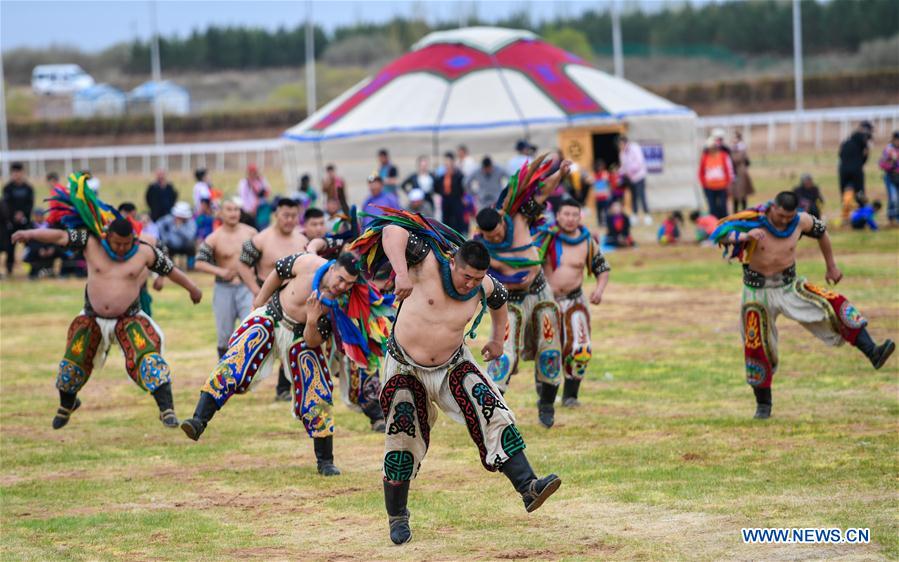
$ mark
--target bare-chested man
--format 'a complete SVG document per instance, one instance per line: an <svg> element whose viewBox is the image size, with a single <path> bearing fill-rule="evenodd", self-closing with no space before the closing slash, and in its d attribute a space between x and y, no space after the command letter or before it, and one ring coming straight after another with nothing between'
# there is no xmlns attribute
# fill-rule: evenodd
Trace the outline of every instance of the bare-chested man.
<svg viewBox="0 0 899 562"><path fill-rule="evenodd" d="M836 284L844 277L836 264L824 222L806 213L797 211L798 199L793 192L780 192L773 201L764 206L724 218L710 238L717 243L734 247L731 257L738 257L744 263L741 330L743 338L747 381L754 391L757 403L756 419L770 418L772 406L771 384L778 365L776 319L781 314L796 321L828 345L839 346L845 341L861 350L876 369L880 369L895 349L894 341L888 339L877 346L866 330L867 321L845 297L828 289L811 284L802 277L797 278L795 264L797 244L801 236L817 239L826 267L825 281Z"/></svg>
<svg viewBox="0 0 899 562"><path fill-rule="evenodd" d="M491 254L491 274L507 286L509 291L509 319L502 356L492 358L487 371L502 393L507 389L512 375L517 372L519 360L535 359L535 377L539 394L538 418L543 427L550 428L554 423L554 403L561 379L561 341L560 312L542 272L542 260L534 243L530 228L541 218L546 200L570 169L570 161L562 162L559 169L547 177L552 168L540 157L534 163L518 172L501 195L496 208L481 209L476 218L484 242Z"/></svg>
<svg viewBox="0 0 899 562"><path fill-rule="evenodd" d="M448 254L453 248L442 248L422 235L390 224L382 230L383 249L395 271L396 296L403 299L388 344L389 355L384 365L384 384L380 400L387 422L383 472L385 500L392 542L399 545L412 539L407 501L410 482L416 476L429 447L430 431L436 419L438 407L458 423L464 423L479 450L482 465L489 471L502 471L521 495L528 512L535 511L561 485L561 479L553 474L538 480L524 453L525 443L515 424L515 418L495 383L481 371L465 341L468 323L477 315L476 325L487 306L492 322L490 339L480 352L488 361L500 356L507 317L507 292L501 283L486 275L491 255L480 241L461 242L454 254Z"/></svg>
<svg viewBox="0 0 899 562"><path fill-rule="evenodd" d="M295 254L279 259L254 300L256 307L234 331L228 348L203 388L193 417L182 422L181 427L190 439L198 440L215 412L222 408L232 395L244 393L271 372L273 361L277 357L288 367L293 384L293 413L295 418L301 420L309 436L313 438L319 473L328 476L341 474L333 462L332 386L326 360L321 345L331 334L331 323L326 304L350 290L358 279L358 263L352 255L344 253L331 262L312 254Z"/></svg>
<svg viewBox="0 0 899 562"><path fill-rule="evenodd" d="M299 209L299 205L296 200L289 198L280 198L277 202L273 221L271 225L244 242L240 257L240 261L253 270L255 278L251 286L252 294L257 294L264 281L274 269L276 261L286 256L305 251L309 240L297 229ZM276 389L276 400L288 402L291 398L291 385L285 374L284 366L280 365L278 372L278 379Z"/></svg>
<svg viewBox="0 0 899 562"><path fill-rule="evenodd" d="M216 323L218 356L222 356L228 348L228 342L236 322L244 318L252 308L253 297L256 281L251 270L241 262L241 253L245 242L257 234L256 229L240 222L241 205L233 199L224 201L220 210L222 225L206 238L198 249L196 266L197 270L215 275L215 284L212 305Z"/></svg>
<svg viewBox="0 0 899 562"><path fill-rule="evenodd" d="M322 210L314 207L310 207L304 212L303 223L303 233L308 240L312 240L325 237L327 233L326 217Z"/></svg>
<svg viewBox="0 0 899 562"><path fill-rule="evenodd" d="M201 301L201 290L159 250L138 240L130 220L120 217L104 225L81 220L82 227L67 230L47 229L17 231L13 236L13 242L34 240L83 251L88 271L84 308L69 327L65 354L59 365L56 384L61 404L52 422L53 429L60 429L68 423L71 415L82 404L77 394L86 383L94 369L102 366L114 341L118 342L123 351L127 373L138 386L152 394L160 410L160 419L165 427L178 427L171 390L171 371L164 358L164 336L158 325L146 314L140 310L139 293L150 271L166 276L186 290L195 304ZM79 191L78 182L85 184L88 175L73 175L69 183L74 182L73 191Z"/></svg>
<svg viewBox="0 0 899 562"><path fill-rule="evenodd" d="M561 200L555 212L555 226L539 228L537 243L544 255L544 272L561 312L563 366L565 374L562 401L562 405L568 407L578 407L578 391L592 353L590 312L582 289L585 267L598 279L590 298L590 304L599 305L608 282L610 268L596 241L588 229L581 224L582 213L580 204L570 197Z"/></svg>

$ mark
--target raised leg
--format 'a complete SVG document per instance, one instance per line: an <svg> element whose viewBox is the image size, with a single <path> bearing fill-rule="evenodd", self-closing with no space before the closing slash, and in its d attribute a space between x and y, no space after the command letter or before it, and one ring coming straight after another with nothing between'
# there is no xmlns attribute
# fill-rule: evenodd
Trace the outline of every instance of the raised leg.
<svg viewBox="0 0 899 562"><path fill-rule="evenodd" d="M75 317L69 327L65 352L58 368L56 383L60 398L60 406L51 424L54 429L59 429L67 424L71 415L81 404L76 395L86 383L96 365L102 358L106 351L100 349L103 344L102 330L93 318L85 315Z"/></svg>

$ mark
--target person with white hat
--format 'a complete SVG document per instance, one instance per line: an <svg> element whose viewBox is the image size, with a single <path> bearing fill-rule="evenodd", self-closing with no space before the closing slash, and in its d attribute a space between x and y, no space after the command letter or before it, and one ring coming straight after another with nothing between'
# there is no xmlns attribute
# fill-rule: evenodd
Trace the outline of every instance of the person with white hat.
<svg viewBox="0 0 899 562"><path fill-rule="evenodd" d="M424 192L420 189L416 188L411 190L408 195L408 210L429 217L433 217L434 212L433 205L427 200Z"/></svg>
<svg viewBox="0 0 899 562"><path fill-rule="evenodd" d="M165 245L171 258L180 255L186 256L188 269L192 269L196 250L196 224L193 218L193 212L188 202L180 201L173 206L171 213L161 218L158 222L159 238Z"/></svg>

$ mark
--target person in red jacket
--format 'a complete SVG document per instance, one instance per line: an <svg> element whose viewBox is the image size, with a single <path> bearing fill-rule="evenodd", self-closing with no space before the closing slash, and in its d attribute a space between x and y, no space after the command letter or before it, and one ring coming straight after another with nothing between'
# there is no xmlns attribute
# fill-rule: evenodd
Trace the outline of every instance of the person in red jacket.
<svg viewBox="0 0 899 562"><path fill-rule="evenodd" d="M710 213L720 219L727 216L727 201L728 189L734 177L732 161L727 153L719 148L713 138L706 142L706 148L703 152L700 162L699 173L699 180L704 190Z"/></svg>

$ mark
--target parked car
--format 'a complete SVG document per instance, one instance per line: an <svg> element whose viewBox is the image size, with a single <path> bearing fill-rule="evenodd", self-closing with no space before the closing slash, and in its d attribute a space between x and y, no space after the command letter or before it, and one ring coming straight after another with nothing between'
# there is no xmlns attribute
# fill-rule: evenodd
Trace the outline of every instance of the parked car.
<svg viewBox="0 0 899 562"><path fill-rule="evenodd" d="M37 94L49 95L70 94L94 85L96 81L77 64L57 64L55 65L38 65L33 69L32 78L32 89Z"/></svg>

